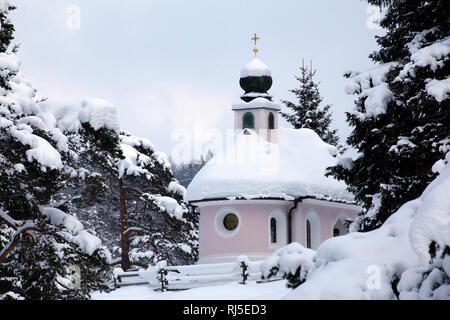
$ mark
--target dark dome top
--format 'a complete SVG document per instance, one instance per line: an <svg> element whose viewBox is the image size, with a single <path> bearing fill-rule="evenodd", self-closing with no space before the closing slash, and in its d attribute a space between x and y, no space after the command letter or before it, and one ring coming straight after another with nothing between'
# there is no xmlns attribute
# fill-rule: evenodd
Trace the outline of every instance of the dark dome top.
<svg viewBox="0 0 450 320"><path fill-rule="evenodd" d="M248 102L258 97L263 97L271 101L271 98L267 92L272 86L272 81L271 72L267 65L265 65L259 58L255 57L247 64L243 67L241 71L240 84L241 88L245 91L245 94L241 97L244 101Z"/></svg>
<svg viewBox="0 0 450 320"><path fill-rule="evenodd" d="M267 93L267 91L271 88L272 84L272 78L269 76L262 76L258 77L250 76L251 77L240 78L240 84L241 88L246 92L244 93Z"/></svg>

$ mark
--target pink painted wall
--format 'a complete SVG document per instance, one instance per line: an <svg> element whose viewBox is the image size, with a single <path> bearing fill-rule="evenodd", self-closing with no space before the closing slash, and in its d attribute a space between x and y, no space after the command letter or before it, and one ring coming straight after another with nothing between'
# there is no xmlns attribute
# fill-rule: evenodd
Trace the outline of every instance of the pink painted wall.
<svg viewBox="0 0 450 320"><path fill-rule="evenodd" d="M259 130L260 128L260 120L261 122L260 113L260 109L244 109L240 110L236 110L235 113L235 129L238 130L242 129L242 124L243 126L242 120L243 114L247 112L249 112L253 113L254 117L255 125L255 130Z"/></svg>
<svg viewBox="0 0 450 320"><path fill-rule="evenodd" d="M345 217L352 219L357 217L359 210L357 207L339 207L339 203L334 206L332 202L325 202L322 204L302 202L298 204L298 208L296 214L294 214L292 221L292 234L296 236L292 237L304 246L306 247L306 221L307 217L316 217L320 222L320 243L332 237L333 237L333 225L337 222L338 218ZM310 221L314 223L314 218Z"/></svg>
<svg viewBox="0 0 450 320"><path fill-rule="evenodd" d="M287 215L288 208L293 205L291 203L281 204L253 204L251 202L247 204L241 204L227 205L227 207L231 207L239 212L241 218L239 222L241 224L238 232L234 235L228 238L223 237L217 233L215 225L215 218L218 211L225 206L214 205L201 208L200 213L200 256L205 256L219 254L235 254L255 252L258 253L269 253L273 251L269 246L269 229L268 227L270 214L276 209L280 209Z"/></svg>
<svg viewBox="0 0 450 320"><path fill-rule="evenodd" d="M281 203L256 203L251 200L245 203L222 205L211 205L205 206L200 209L200 259L210 256L219 255L262 254L269 254L279 247L287 244L287 218L289 209L294 205L292 201ZM333 227L338 218L345 217L355 219L359 211L358 207L341 207L340 205L329 202L317 203L307 203L306 201L298 204L298 208L294 212L292 219L292 240L300 243L306 247L306 220L311 211L314 213L316 218L320 224L320 234L314 234L316 230L312 224L312 229L313 237L317 237L315 242L311 248L316 249L319 244L333 236ZM240 226L238 231L231 237L223 237L217 232L215 219L217 214L223 207L231 207L239 213L240 218L239 222ZM270 244L269 229L269 217L274 211L278 211L282 213L286 220L285 236L276 247ZM282 238L282 233L277 235Z"/></svg>
<svg viewBox="0 0 450 320"><path fill-rule="evenodd" d="M245 109L241 110L235 110L235 130L242 130L242 117L244 113L248 112L252 112L254 116L255 124L255 129L259 134L263 138L268 141L273 142L277 142L277 138L278 118L278 111L274 110L264 109ZM274 113L274 124L275 130L268 130L268 117L270 112Z"/></svg>

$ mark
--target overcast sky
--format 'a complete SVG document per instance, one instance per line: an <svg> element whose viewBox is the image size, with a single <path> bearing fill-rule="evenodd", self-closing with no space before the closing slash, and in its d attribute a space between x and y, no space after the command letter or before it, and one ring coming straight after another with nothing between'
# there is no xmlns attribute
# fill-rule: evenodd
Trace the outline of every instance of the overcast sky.
<svg viewBox="0 0 450 320"><path fill-rule="evenodd" d="M345 121L345 112L353 107L354 97L345 95L344 90L347 80L341 76L346 70L363 70L374 66L367 55L377 48L374 36L382 31L366 26L371 13L366 2L358 0L281 0L102 0L13 0L18 8L12 15L16 30L16 42L21 44L19 54L22 59L22 71L39 91L38 97L72 100L93 97L104 98L117 107L121 127L133 134L148 138L160 149L170 155L176 142L172 138L180 130L192 131L194 127L226 129L233 127L233 113L230 106L243 93L239 85L239 70L253 57L251 36L256 32L260 38L258 57L271 68L274 82L270 92L276 100L294 98L288 90L298 86L295 77L302 59L313 61L324 102L333 104L334 124L343 140L351 131ZM287 122L281 121L281 126L288 126ZM77 9L80 13L78 29Z"/></svg>

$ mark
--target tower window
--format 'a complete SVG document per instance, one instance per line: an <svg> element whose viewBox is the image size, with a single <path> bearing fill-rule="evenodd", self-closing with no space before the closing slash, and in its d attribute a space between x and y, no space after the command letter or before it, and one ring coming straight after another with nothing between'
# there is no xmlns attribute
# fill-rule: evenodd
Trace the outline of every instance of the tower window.
<svg viewBox="0 0 450 320"><path fill-rule="evenodd" d="M309 220L307 220L306 223L306 242L307 248L311 248L311 225Z"/></svg>
<svg viewBox="0 0 450 320"><path fill-rule="evenodd" d="M252 129L254 129L254 116L252 112L245 112L243 116L243 129L247 128Z"/></svg>
<svg viewBox="0 0 450 320"><path fill-rule="evenodd" d="M276 243L277 241L277 229L276 220L275 218L271 218L270 221L270 227L271 239L271 243Z"/></svg>
<svg viewBox="0 0 450 320"><path fill-rule="evenodd" d="M274 114L271 112L270 111L268 118L268 129L271 130L269 129L273 129L275 128L274 119Z"/></svg>

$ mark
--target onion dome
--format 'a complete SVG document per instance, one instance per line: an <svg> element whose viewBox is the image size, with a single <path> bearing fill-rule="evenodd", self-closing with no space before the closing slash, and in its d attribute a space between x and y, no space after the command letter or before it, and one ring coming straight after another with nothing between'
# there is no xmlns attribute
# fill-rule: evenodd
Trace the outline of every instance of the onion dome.
<svg viewBox="0 0 450 320"><path fill-rule="evenodd" d="M272 87L272 81L271 72L267 65L264 64L260 59L255 56L250 62L241 69L240 84L241 88L246 92L241 97L241 99L248 102L256 98L261 97L265 98L271 101L272 97L266 92Z"/></svg>

